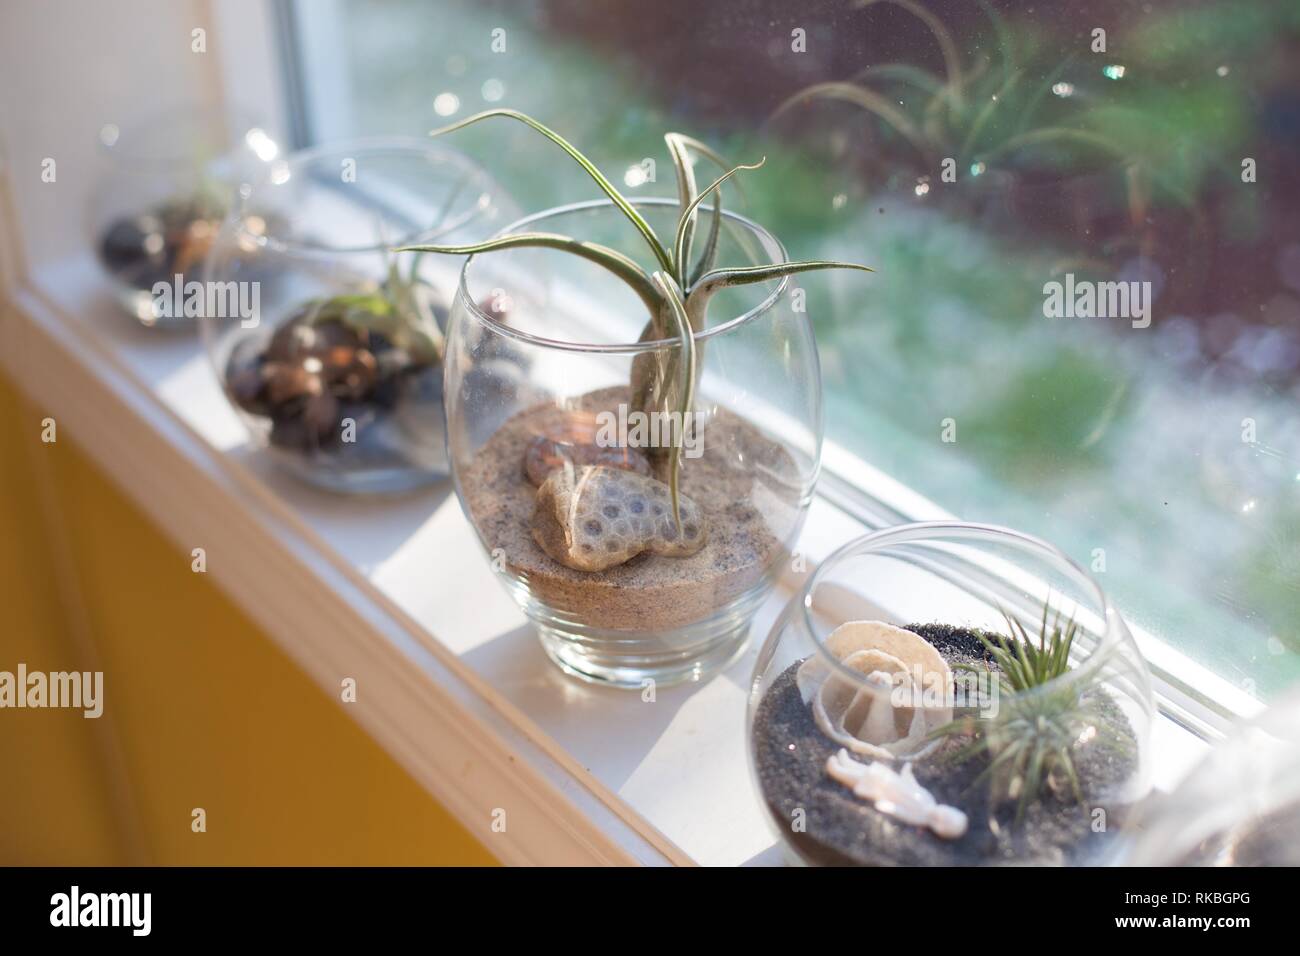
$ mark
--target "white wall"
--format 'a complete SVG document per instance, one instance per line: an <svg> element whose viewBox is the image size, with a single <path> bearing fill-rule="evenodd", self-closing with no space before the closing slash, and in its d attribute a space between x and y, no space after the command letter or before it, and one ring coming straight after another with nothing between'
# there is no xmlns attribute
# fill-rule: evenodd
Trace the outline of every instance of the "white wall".
<svg viewBox="0 0 1300 956"><path fill-rule="evenodd" d="M88 209L104 168L98 132L108 122L126 128L156 113L187 104L223 109L238 103L269 114L273 131L281 128L282 110L269 0L5 0L0 6L0 155L21 226L29 263L66 255L89 243ZM191 52L191 31L206 29L207 53ZM57 181L41 182L42 160L55 158Z"/></svg>

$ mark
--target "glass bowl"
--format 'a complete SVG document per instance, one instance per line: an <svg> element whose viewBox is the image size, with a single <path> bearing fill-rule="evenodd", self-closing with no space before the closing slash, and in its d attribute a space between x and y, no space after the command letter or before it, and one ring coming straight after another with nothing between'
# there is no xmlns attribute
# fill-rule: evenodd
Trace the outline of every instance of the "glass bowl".
<svg viewBox="0 0 1300 956"><path fill-rule="evenodd" d="M1138 866L1300 866L1300 689L1292 691L1251 721L1244 723L1215 747L1175 790L1146 804L1124 863Z"/></svg>
<svg viewBox="0 0 1300 956"><path fill-rule="evenodd" d="M1123 621L1093 578L1052 546L1007 528L956 523L923 523L895 527L861 537L828 556L790 603L758 655L747 714L751 769L769 820L792 860L811 864L902 865L1087 864L1111 858L1134 805L1149 789L1149 733L1153 704L1147 670ZM1016 660L1004 669L990 649L1009 650Z"/></svg>
<svg viewBox="0 0 1300 956"><path fill-rule="evenodd" d="M204 269L202 327L209 354L227 395L248 426L253 439L299 478L332 491L397 494L447 475L442 389L443 325L456 288L457 262L443 257L393 250L417 242L469 243L493 233L514 214L513 204L486 173L458 153L421 140L392 139L355 142L310 149L271 163L261 181L241 188L240 202L220 230Z"/></svg>
<svg viewBox="0 0 1300 956"><path fill-rule="evenodd" d="M281 152L277 143L257 124L213 109L191 108L168 112L123 129L111 123L100 130L104 172L90 212L92 239L99 263L112 284L113 295L126 312L147 326L194 327L194 317L155 308L155 293L164 286L172 286L175 275L197 274L230 207L238 183L255 178Z"/></svg>
<svg viewBox="0 0 1300 956"><path fill-rule="evenodd" d="M629 394L636 368L679 351L676 340L641 341L648 309L623 282L587 260L555 250L531 248L474 256L465 266L449 328L446 393L451 464L459 498L502 582L536 626L546 653L564 672L592 681L632 688L704 678L733 659L744 645L753 613L788 557L803 522L818 470L822 429L820 371L810 323L793 307L790 282L778 281L719 292L697 337L702 372L681 467L681 489L699 521L684 519L680 540L667 503L665 454L671 421L644 418ZM639 235L608 200L574 204L528 217L505 230L561 233L612 247L653 269ZM583 547L627 544L630 560L592 570L576 568L541 545L558 526L573 532L593 495L618 497L581 522ZM717 261L733 265L785 261L782 247L764 228L725 212ZM675 201L646 199L635 204L659 235L671 235L678 215ZM569 507L550 475L574 475L579 483ZM654 540L683 549L674 555L640 550ZM701 212L700 233L708 231L712 212Z"/></svg>

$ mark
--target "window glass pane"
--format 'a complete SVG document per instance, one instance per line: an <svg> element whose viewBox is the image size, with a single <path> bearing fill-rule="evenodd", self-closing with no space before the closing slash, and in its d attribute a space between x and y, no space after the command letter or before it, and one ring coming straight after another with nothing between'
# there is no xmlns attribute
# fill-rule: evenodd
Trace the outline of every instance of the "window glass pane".
<svg viewBox="0 0 1300 956"><path fill-rule="evenodd" d="M726 197L780 235L793 256L853 259L875 266L879 274L823 273L801 279L822 352L828 405L827 436L966 519L1000 522L1045 536L1097 571L1132 621L1264 697L1300 675L1300 5L1269 0L1129 3L820 2L663 0L659 3L342 1L297 5L296 33L312 134L317 139L364 133L416 133L495 105L521 109L560 130L632 194L674 194L662 133L677 128L713 143L734 161L769 160ZM585 175L527 129L502 121L457 133L451 142L479 157L529 211L595 194Z"/></svg>

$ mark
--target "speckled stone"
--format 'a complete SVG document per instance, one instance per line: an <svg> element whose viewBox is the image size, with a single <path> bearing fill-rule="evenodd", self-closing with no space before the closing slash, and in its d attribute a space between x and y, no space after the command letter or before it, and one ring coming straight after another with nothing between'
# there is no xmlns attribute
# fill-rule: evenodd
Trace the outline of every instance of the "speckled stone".
<svg viewBox="0 0 1300 956"><path fill-rule="evenodd" d="M628 400L627 388L618 387L585 394L562 410L549 403L528 409L507 420L486 442L460 477L469 514L488 550L502 549L508 571L550 608L602 629L639 631L676 628L702 620L766 582L788 555L788 543L799 529L801 492L795 463L787 451L737 415L719 409L704 428L701 458L683 460L681 491L697 503L708 526L708 542L697 554L681 558L644 554L599 573L571 569L550 558L534 541L531 526L537 492L528 479L523 464L527 447L536 436L562 433L575 418L588 422L597 411L613 411Z"/></svg>

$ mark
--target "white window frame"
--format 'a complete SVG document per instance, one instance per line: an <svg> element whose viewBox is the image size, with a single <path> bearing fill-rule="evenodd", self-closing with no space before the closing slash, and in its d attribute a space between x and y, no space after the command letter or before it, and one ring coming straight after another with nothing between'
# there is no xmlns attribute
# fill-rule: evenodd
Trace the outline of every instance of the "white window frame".
<svg viewBox="0 0 1300 956"><path fill-rule="evenodd" d="M346 40L338 11L345 0L275 0L285 12L279 24L282 31L297 25L310 31L302 37L282 39L282 47L295 49L293 66L303 71L303 83L290 82L284 93L295 102L291 111L308 118L300 125L319 142L344 136L351 127L345 115L353 97L346 89ZM1206 739L1218 739L1233 722L1256 715L1264 706L1258 699L1147 630L1130 627L1152 671L1160 711ZM824 443L822 475L819 492L868 530L913 521L960 519L932 500L887 475L840 444L829 440ZM318 51L316 56L303 56L300 51L306 45ZM321 70L322 61L338 65L338 69Z"/></svg>

